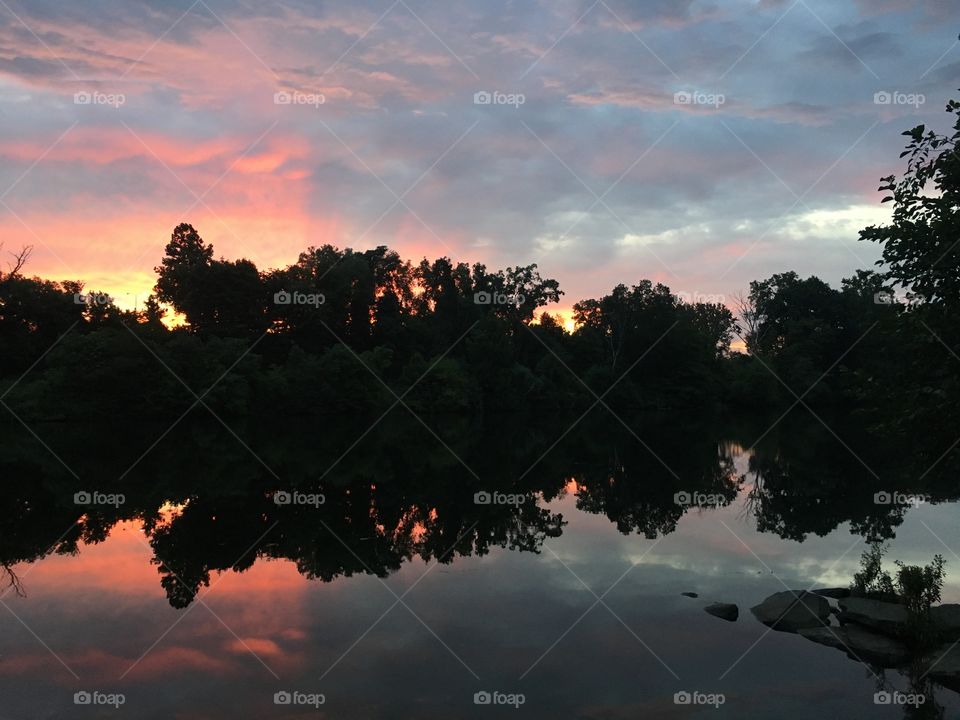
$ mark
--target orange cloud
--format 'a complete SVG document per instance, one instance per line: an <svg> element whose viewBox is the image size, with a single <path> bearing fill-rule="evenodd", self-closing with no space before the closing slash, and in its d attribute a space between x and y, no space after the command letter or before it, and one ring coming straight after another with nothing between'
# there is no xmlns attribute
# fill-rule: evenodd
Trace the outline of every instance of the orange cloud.
<svg viewBox="0 0 960 720"><path fill-rule="evenodd" d="M189 139L151 133L140 134L140 140L124 128L77 127L52 148L56 136L0 143L0 157L28 164L43 156L43 162L30 173L55 180L61 212L50 213L48 197L19 193L16 187L5 200L11 211L0 214L0 232L9 249L31 244L36 250L26 271L49 278L82 280L90 288L112 293L123 307L133 307L137 296L142 302L154 284L153 268L159 261L172 228L180 222L192 222L222 257L247 257L263 268L290 264L307 245L342 244L344 228L338 217L328 217L310 207L309 142L299 135L267 134L248 155L244 155L253 140L232 135L209 139ZM102 167L110 183L115 171L106 165L135 162L144 187L131 187L123 195L95 193L88 179L71 186L71 171L63 171L62 165Z"/></svg>
<svg viewBox="0 0 960 720"><path fill-rule="evenodd" d="M107 165L129 159L146 159L176 168L198 166L218 159L221 172L244 164L242 172L263 172L273 170L289 160L307 158L310 144L298 136L270 137L269 130L258 145L259 150L244 156L253 139L239 135L222 135L207 139L196 139L146 131L132 131L122 127L79 126L65 132L58 142L60 131L33 138L19 138L0 143L0 157L10 160L32 163L42 158L44 165L54 162L78 162L99 165Z"/></svg>
<svg viewBox="0 0 960 720"><path fill-rule="evenodd" d="M283 652L276 642L265 638L248 637L244 638L239 638L228 644L228 649L232 652L238 654L244 654L252 652L258 655L269 656L281 656Z"/></svg>

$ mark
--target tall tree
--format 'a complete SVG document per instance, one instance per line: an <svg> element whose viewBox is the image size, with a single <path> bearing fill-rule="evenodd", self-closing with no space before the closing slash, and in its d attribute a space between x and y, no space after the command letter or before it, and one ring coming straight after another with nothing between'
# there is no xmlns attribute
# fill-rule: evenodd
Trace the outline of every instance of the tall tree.
<svg viewBox="0 0 960 720"><path fill-rule="evenodd" d="M920 295L929 303L943 303L955 308L960 304L960 157L957 152L960 139L960 102L951 99L945 111L956 115L951 136L939 134L920 125L902 134L911 138L901 156L908 158L906 173L899 180L893 175L883 178L880 190L892 193L882 200L894 203L893 218L889 225L871 226L860 232L860 239L881 244L888 278Z"/></svg>
<svg viewBox="0 0 960 720"><path fill-rule="evenodd" d="M155 290L158 299L173 306L175 310L186 316L188 322L195 327L202 325L205 316L209 315L204 283L208 279L205 272L211 266L213 255L213 246L205 243L191 224L181 223L174 228L170 242L166 245L164 257L155 271L158 275Z"/></svg>

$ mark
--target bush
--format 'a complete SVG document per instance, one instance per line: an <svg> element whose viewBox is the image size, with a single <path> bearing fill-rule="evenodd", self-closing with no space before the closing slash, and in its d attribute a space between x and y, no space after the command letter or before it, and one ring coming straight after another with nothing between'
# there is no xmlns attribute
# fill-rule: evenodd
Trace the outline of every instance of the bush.
<svg viewBox="0 0 960 720"><path fill-rule="evenodd" d="M931 607L940 601L945 574L943 557L939 554L934 556L932 563L924 566L908 565L898 560L894 562L898 568L895 582L888 572L882 569L882 558L886 551L886 545L873 544L870 550L861 555L861 571L855 574L852 589L863 594L878 594L891 597L904 604L909 614L909 624L904 637L912 647L923 650L938 643L940 634L931 617Z"/></svg>

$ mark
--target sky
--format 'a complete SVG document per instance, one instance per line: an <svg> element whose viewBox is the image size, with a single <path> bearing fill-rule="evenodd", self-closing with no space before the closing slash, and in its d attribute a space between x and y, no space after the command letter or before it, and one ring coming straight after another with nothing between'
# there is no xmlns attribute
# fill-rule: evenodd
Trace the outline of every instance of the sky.
<svg viewBox="0 0 960 720"><path fill-rule="evenodd" d="M287 266L305 248L327 243L359 250L386 244L410 260L443 256L496 268L534 262L566 292L561 307L649 277L688 298L727 301L754 280L791 269L835 283L879 258L878 248L856 241L859 228L887 221L890 208L880 205L879 177L901 172L902 132L920 123L947 130L946 101L960 95L960 4L952 0L577 0L511 2L506 0L398 0L239 2L220 0L0 0L0 237L6 251L35 246L27 272L57 280L79 280L129 306L147 294L173 226L190 221L225 259L247 257L263 269Z"/></svg>

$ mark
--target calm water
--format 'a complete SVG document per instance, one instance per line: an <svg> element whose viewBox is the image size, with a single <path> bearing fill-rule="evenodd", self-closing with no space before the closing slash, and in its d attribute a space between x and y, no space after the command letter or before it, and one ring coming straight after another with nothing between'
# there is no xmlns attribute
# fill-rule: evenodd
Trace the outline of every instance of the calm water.
<svg viewBox="0 0 960 720"><path fill-rule="evenodd" d="M21 429L5 427L0 559L19 580L3 592L0 621L0 718L134 717L139 718L482 718L496 716L603 718L895 718L908 716L904 708L874 704L877 688L909 690L909 682L893 670L881 676L840 652L761 625L747 609L780 589L849 585L868 537L890 537L889 558L924 564L941 552L949 565L943 601L960 603L960 538L955 477L943 468L920 476L928 458L868 441L850 424L791 417L761 437L774 419L719 419L695 424L676 418L654 418L626 428L602 418L587 418L557 442L571 422L502 418L483 427L433 419L436 438L415 419L390 416L355 446L367 424L293 422L229 432L216 423L178 427L143 455L163 429L44 426L34 428L47 447ZM941 707L946 718L960 715L959 695L936 685L924 713ZM913 508L876 504L875 491L924 494L932 501ZM724 695L721 707L676 704L673 695L682 691ZM123 706L75 705L74 693L123 694ZM712 600L739 604L740 618L730 624L702 610ZM124 494L122 505L77 506L74 493ZM474 704L477 692L501 693L520 707ZM679 491L719 505L691 509L673 501ZM498 493L503 504L475 504L476 492ZM301 693L290 706L274 703L277 692ZM291 504L277 505L276 492L291 492Z"/></svg>

